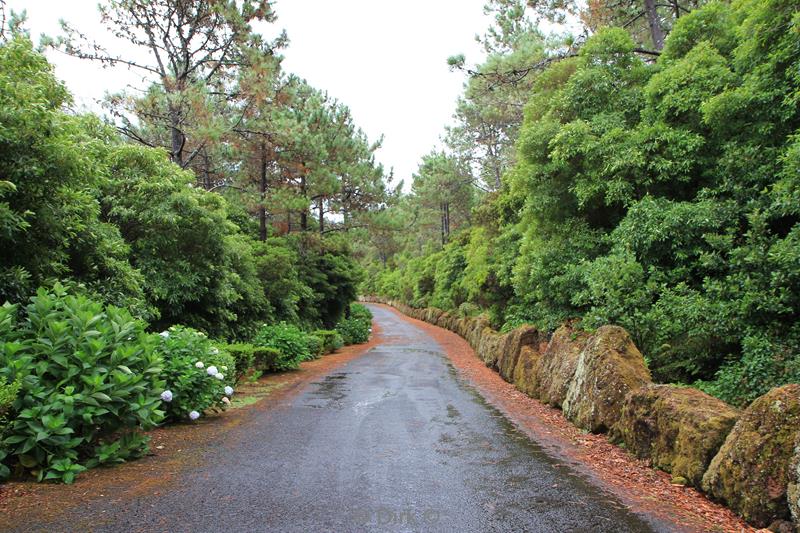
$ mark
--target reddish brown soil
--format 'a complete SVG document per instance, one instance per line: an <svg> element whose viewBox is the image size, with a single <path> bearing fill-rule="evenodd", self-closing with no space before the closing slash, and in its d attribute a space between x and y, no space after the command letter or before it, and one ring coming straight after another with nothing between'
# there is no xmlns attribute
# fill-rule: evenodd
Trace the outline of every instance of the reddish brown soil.
<svg viewBox="0 0 800 533"><path fill-rule="evenodd" d="M217 453L235 437L225 434L256 415L278 408L312 382L365 353L373 347L383 342L384 338L378 325L373 323L373 334L367 343L345 347L332 354L313 361L302 363L300 370L265 376L253 384L244 384L237 387L237 398L252 395L264 396L255 403L215 415L206 416L193 423L170 425L147 432L151 436L150 455L139 460L109 468L92 469L81 474L73 485L60 485L27 481L14 481L0 485L0 531L25 522L26 516L35 516L40 519L53 518L66 509L80 505L85 501L102 497L110 500L135 498L145 494L158 494L169 489L171 483L177 480L184 469L201 464L209 454Z"/></svg>
<svg viewBox="0 0 800 533"><path fill-rule="evenodd" d="M383 306L422 329L436 340L460 375L473 385L486 400L501 411L535 441L567 464L587 475L618 497L632 510L648 513L690 531L741 533L756 531L728 509L710 501L695 489L672 484L670 475L652 468L644 461L637 459L621 448L610 443L606 436L587 433L572 425L559 410L546 405L520 392L511 384L506 382L478 358L467 342L455 333L407 316L388 306Z"/></svg>

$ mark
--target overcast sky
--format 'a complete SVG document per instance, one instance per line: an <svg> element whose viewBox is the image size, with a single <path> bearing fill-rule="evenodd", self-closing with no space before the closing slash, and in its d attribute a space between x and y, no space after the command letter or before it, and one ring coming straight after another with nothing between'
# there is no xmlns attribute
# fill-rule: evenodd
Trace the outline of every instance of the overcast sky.
<svg viewBox="0 0 800 533"><path fill-rule="evenodd" d="M394 168L396 179L405 179L407 188L420 158L438 144L445 125L451 123L457 97L461 91L465 76L449 71L446 62L448 56L464 52L473 64L481 59L480 47L474 40L475 34L482 34L491 22L482 12L483 0L281 0L274 3L279 19L276 26L287 30L291 43L285 53L284 69L307 79L313 85L350 106L356 122L373 141L384 134L384 144L377 157L387 169ZM35 42L41 33L59 34L58 20L63 18L100 42L114 44L100 23L95 0L7 0L8 6L16 11L27 9L30 29ZM97 101L108 91L114 92L130 84L141 87L141 79L122 68L104 70L97 65L50 52L49 57L56 66L56 74L67 83L78 105L98 111Z"/></svg>

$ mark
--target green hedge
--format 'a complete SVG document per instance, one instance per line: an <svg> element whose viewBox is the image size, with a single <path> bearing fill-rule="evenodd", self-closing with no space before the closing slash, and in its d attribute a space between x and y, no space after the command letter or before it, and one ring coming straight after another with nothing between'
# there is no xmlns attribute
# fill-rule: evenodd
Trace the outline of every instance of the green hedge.
<svg viewBox="0 0 800 533"><path fill-rule="evenodd" d="M263 325L253 340L254 346L277 349L281 354L273 365L274 371L285 371L299 368L300 363L313 358L307 339L307 334L296 326L282 322L274 325Z"/></svg>
<svg viewBox="0 0 800 533"><path fill-rule="evenodd" d="M323 353L328 354L333 353L344 345L344 340L338 331L334 330L317 330L312 334L321 339L323 344Z"/></svg>

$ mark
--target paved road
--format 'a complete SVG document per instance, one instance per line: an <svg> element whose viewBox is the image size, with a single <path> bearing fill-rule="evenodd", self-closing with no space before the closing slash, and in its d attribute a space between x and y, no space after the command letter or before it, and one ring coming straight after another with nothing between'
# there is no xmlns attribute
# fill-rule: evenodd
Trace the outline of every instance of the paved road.
<svg viewBox="0 0 800 533"><path fill-rule="evenodd" d="M73 516L63 515L61 524L85 524L88 516L98 531L331 532L372 531L434 531L629 532L652 531L654 527L622 507L619 502L546 455L456 376L435 342L421 330L381 307L372 307L387 340L300 393L285 405L264 413L254 410L255 419L241 426L230 449L205 468L185 473L186 479L167 494L113 506L101 498ZM47 531L63 530L49 523Z"/></svg>

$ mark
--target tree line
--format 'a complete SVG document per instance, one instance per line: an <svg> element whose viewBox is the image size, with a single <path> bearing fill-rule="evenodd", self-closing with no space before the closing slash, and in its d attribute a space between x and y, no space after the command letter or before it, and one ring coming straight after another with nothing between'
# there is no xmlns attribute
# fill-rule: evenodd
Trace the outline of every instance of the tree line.
<svg viewBox="0 0 800 533"><path fill-rule="evenodd" d="M461 55L449 59L450 66L469 73L451 128L444 133L445 148L422 159L410 192L393 198L359 249L368 273L365 290L422 306L434 306L471 315L486 312L496 328L508 329L526 321L548 331L569 320L588 330L612 322L629 329L658 381L692 384L735 404L744 404L776 385L800 380L800 200L799 88L798 15L796 3L784 0L716 2L601 2L581 3L496 0L486 6L496 22L482 38L487 58L472 68ZM542 18L581 20L583 33L576 36L545 35L535 23Z"/></svg>
<svg viewBox="0 0 800 533"><path fill-rule="evenodd" d="M263 322L287 321L310 327L333 326L349 308L363 274L353 257L347 232L366 226L387 197L384 168L373 157L381 142L371 142L355 123L347 106L282 68L282 52L288 41L285 32L276 32L276 14L270 3L262 0L233 1L109 0L99 5L99 18L112 37L98 40L65 21L59 36L44 37L36 46L25 28L25 15L0 8L4 23L0 44L0 277L0 302L25 302L38 288L59 282L107 303L128 308L159 330L180 322L219 338L248 339ZM105 116L73 111L71 96L43 54L49 48L113 69L128 69L141 75L142 84L111 94L103 101Z"/></svg>

